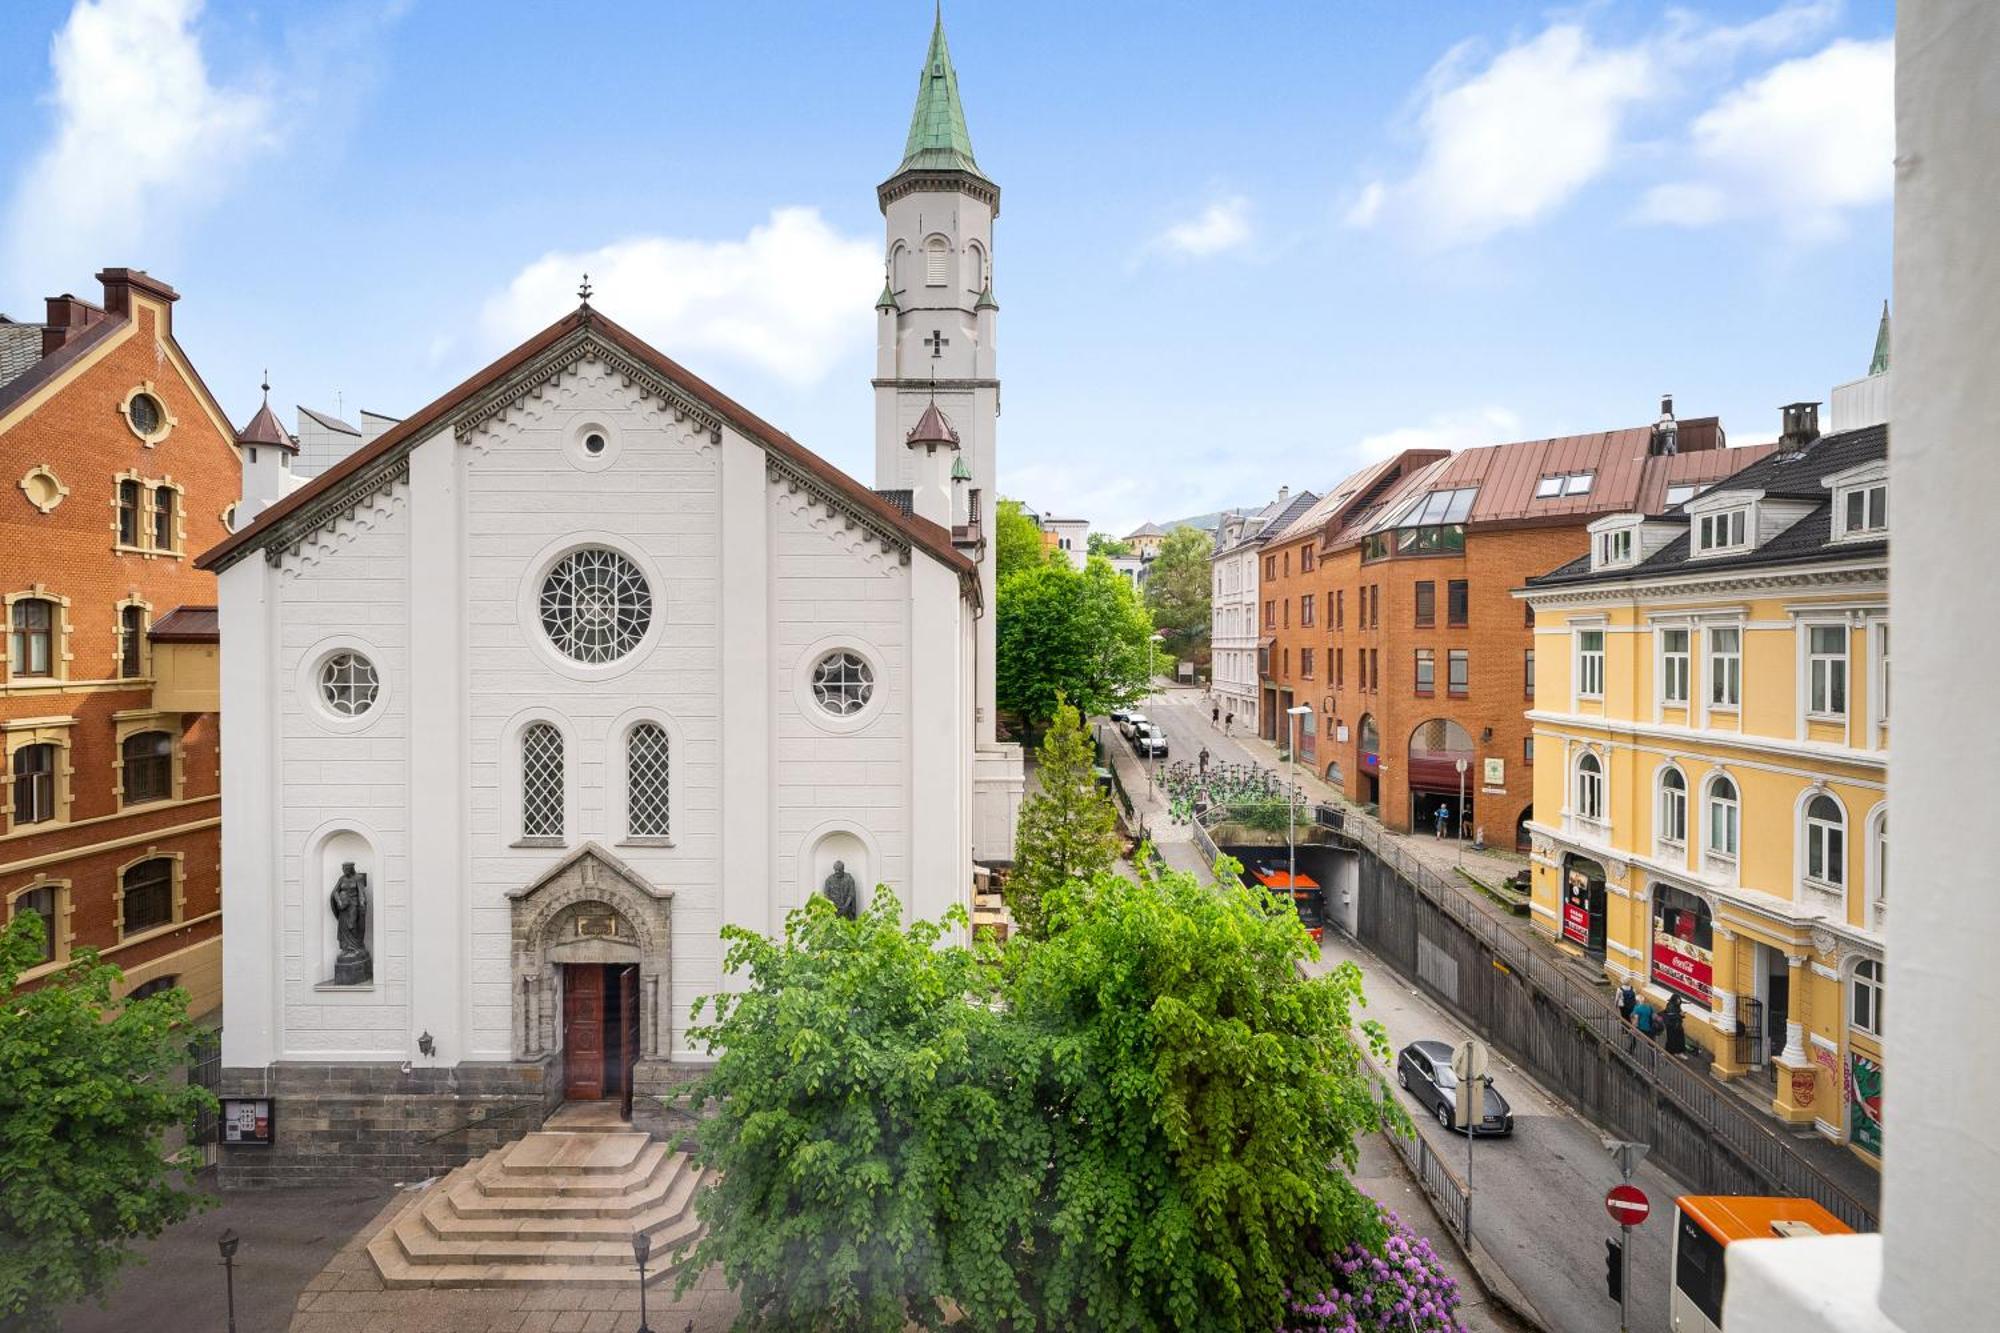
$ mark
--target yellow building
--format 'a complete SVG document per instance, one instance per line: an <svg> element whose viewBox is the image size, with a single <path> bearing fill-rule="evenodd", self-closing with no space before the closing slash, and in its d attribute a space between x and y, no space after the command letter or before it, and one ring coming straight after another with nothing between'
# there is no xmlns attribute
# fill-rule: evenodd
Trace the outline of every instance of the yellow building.
<svg viewBox="0 0 2000 1333"><path fill-rule="evenodd" d="M1871 1159L1879 1157L1888 754L1887 427L1880 424L1819 436L1816 404L1789 406L1778 451L1657 518L1619 514L1592 524L1592 553L1533 581L1520 594L1534 610L1534 724L1533 917L1536 927L1597 959L1610 979L1627 980L1657 1008L1681 995L1689 1040L1712 1053L1717 1076L1762 1080L1774 1115L1818 1130Z"/></svg>

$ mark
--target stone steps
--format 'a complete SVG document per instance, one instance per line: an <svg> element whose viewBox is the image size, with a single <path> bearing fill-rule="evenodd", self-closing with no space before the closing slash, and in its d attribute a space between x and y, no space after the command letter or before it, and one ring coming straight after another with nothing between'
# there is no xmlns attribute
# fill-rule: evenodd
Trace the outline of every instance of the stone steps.
<svg viewBox="0 0 2000 1333"><path fill-rule="evenodd" d="M676 1271L674 1247L693 1240L701 1228L692 1206L705 1174L682 1154L642 1133L607 1127L600 1115L575 1130L540 1130L461 1166L418 1195L369 1242L367 1251L387 1287L479 1287L550 1283L624 1284L637 1280L632 1237L642 1231L653 1239L648 1282Z"/></svg>

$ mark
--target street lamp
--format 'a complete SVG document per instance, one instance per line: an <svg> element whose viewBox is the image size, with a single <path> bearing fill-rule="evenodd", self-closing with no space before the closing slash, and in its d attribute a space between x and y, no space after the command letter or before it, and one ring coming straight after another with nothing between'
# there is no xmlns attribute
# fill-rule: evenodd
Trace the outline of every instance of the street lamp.
<svg viewBox="0 0 2000 1333"><path fill-rule="evenodd" d="M1466 789L1467 777L1470 761L1464 758L1460 758L1454 763L1459 777L1459 799L1456 818L1457 864L1463 866L1464 836L1464 828L1466 820Z"/></svg>
<svg viewBox="0 0 2000 1333"><path fill-rule="evenodd" d="M218 1248L225 1267L226 1280L227 1324L228 1333L236 1333L233 1294L233 1260L239 1245L239 1238L233 1230L226 1228L218 1239Z"/></svg>
<svg viewBox="0 0 2000 1333"><path fill-rule="evenodd" d="M1295 838L1296 786L1296 764L1299 718L1312 715L1311 705L1297 705L1287 709L1286 713L1291 720L1288 724L1288 757L1290 788L1287 793L1288 811L1288 889L1296 895L1296 847Z"/></svg>
<svg viewBox="0 0 2000 1333"><path fill-rule="evenodd" d="M642 1228L633 1232L632 1245L639 1272L639 1308L641 1322L637 1333L652 1333L648 1324L646 1308L646 1269L651 1247L651 1238L649 1233Z"/></svg>

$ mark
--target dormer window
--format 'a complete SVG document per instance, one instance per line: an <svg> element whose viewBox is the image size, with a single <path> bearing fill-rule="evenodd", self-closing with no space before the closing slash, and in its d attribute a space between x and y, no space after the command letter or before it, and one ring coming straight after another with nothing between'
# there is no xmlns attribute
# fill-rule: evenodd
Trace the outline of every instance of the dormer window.
<svg viewBox="0 0 2000 1333"><path fill-rule="evenodd" d="M1596 542L1596 567L1601 568L1622 566L1631 563L1633 548L1633 532L1629 527L1597 534Z"/></svg>
<svg viewBox="0 0 2000 1333"><path fill-rule="evenodd" d="M1701 514L1695 522L1695 550L1698 555L1745 549L1748 545L1749 510L1746 506Z"/></svg>
<svg viewBox="0 0 2000 1333"><path fill-rule="evenodd" d="M1839 527L1838 536L1849 538L1871 536L1886 532L1886 480L1845 490L1836 499L1836 514Z"/></svg>

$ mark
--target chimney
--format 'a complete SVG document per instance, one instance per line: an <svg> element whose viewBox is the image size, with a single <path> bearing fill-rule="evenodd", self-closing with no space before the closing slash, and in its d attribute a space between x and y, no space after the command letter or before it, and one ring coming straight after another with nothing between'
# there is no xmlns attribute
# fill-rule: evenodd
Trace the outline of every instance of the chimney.
<svg viewBox="0 0 2000 1333"><path fill-rule="evenodd" d="M41 355L45 357L58 350L92 324L104 317L104 310L67 293L57 296L46 298L46 316L42 336Z"/></svg>
<svg viewBox="0 0 2000 1333"><path fill-rule="evenodd" d="M1798 455L1820 437L1818 417L1819 402L1798 402L1782 407L1782 431L1778 441L1780 454Z"/></svg>
<svg viewBox="0 0 2000 1333"><path fill-rule="evenodd" d="M101 271L95 276L103 285L105 312L130 317L133 291L138 290L170 305L179 299L179 295L172 287L140 270L114 266Z"/></svg>
<svg viewBox="0 0 2000 1333"><path fill-rule="evenodd" d="M1289 496L1289 485L1281 485L1277 498L1278 503L1281 505L1287 501Z"/></svg>
<svg viewBox="0 0 2000 1333"><path fill-rule="evenodd" d="M1655 456L1670 456L1679 452L1679 427L1673 411L1672 394L1662 394L1660 416L1653 428L1648 454Z"/></svg>

